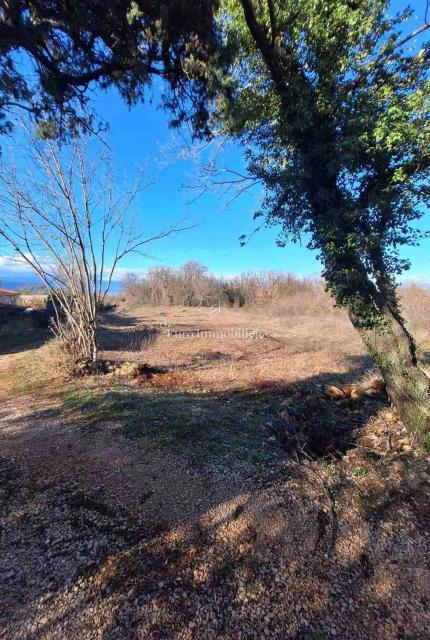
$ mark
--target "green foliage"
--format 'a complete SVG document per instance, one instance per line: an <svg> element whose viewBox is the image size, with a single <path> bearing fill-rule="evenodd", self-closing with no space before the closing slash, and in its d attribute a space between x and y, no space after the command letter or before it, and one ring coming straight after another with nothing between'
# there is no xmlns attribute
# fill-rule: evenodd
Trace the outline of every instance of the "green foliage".
<svg viewBox="0 0 430 640"><path fill-rule="evenodd" d="M56 122L52 120L41 120L37 126L36 130L36 134L37 138L44 140L55 140L58 136L58 128Z"/></svg>
<svg viewBox="0 0 430 640"><path fill-rule="evenodd" d="M213 3L205 0L137 0L132 2L95 0L85 0L76 3L59 0L24 1L3 3L0 17L0 133L11 132L14 111L19 108L29 111L38 121L54 121L57 135L67 135L75 131L99 130L102 126L91 109L89 88L115 86L124 100L130 105L143 100L145 89L151 85L153 75L166 79L167 87L164 104L175 111L174 122L178 124L189 118L193 126L204 129L207 112L204 98L208 93L208 86L202 83L199 59L208 61L211 56ZM192 67L193 77L188 73Z"/></svg>
<svg viewBox="0 0 430 640"><path fill-rule="evenodd" d="M422 445L424 449L428 452L430 452L430 434L425 434L422 440Z"/></svg>
<svg viewBox="0 0 430 640"><path fill-rule="evenodd" d="M260 3L250 0L225 0L217 17L223 50L220 55L229 74L228 91L219 90L217 103L211 114L213 128L221 130L244 144L250 178L264 185L265 198L254 216L263 217L266 225L281 226L278 244L300 240L304 233L310 234L309 247L318 251L325 267L325 278L339 305L348 308L360 328L379 327L384 305L401 315L395 291L395 277L409 267L408 261L399 257L399 247L416 244L425 235L415 227L430 194L429 170L430 160L430 111L429 42L416 46L415 40L407 38L400 30L413 13L409 9L393 17L387 17L389 6L385 0L364 0L358 3L347 0L289 0Z"/></svg>

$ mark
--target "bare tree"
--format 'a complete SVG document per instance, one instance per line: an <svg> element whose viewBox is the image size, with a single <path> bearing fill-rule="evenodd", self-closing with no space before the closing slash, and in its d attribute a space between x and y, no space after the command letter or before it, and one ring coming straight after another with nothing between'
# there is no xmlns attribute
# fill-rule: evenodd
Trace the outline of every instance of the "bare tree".
<svg viewBox="0 0 430 640"><path fill-rule="evenodd" d="M0 237L13 255L31 266L49 290L55 311L54 330L76 362L94 366L98 356L97 325L100 311L116 270L121 260L132 253L144 254L144 248L150 243L186 228L179 223L150 237L139 231L139 221L133 214L142 183L142 171L132 185L119 184L113 170L112 161L108 148L99 142L77 139L64 146L55 141L38 139L30 128L24 124L26 153L7 168L1 166L0 185L0 201L3 215L0 224Z"/></svg>

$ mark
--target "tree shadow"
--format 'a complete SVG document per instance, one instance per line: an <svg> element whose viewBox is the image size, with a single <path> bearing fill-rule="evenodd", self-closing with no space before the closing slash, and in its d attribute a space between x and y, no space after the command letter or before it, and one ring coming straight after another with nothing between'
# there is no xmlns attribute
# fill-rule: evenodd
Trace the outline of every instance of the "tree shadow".
<svg viewBox="0 0 430 640"><path fill-rule="evenodd" d="M7 355L21 352L24 350L32 350L38 348L52 336L51 332L47 330L41 330L36 329L32 330L23 330L18 333L12 333L5 335L0 335L0 355Z"/></svg>
<svg viewBox="0 0 430 640"><path fill-rule="evenodd" d="M391 629L372 636L372 615L403 616L405 612L389 591L346 612L339 609L339 601L359 603L373 583L378 561L386 571L389 560L386 539L375 534L375 524L368 524L358 552L347 558L328 555L330 528L326 500L316 464L314 473L298 464L287 435L275 430L286 399L295 422L308 426L320 424L330 433L328 454L339 452L339 442L348 443L344 451L354 447L361 430L385 403L370 399L358 404L336 403L324 396L323 385L353 382L368 370L368 358L353 357L350 371L344 374L325 372L293 384L278 381L241 390L205 394L143 389L123 385L75 396L51 415L29 410L27 432L22 435L22 449L32 449L27 437L35 423L49 431L61 416L63 433L72 433L55 445L73 453L78 429L85 435L81 451L98 451L98 429L108 422L116 422L110 436L121 447L136 445L144 469L147 451L161 452L141 482L141 511L112 504L102 476L97 490L83 491L79 483L79 471L54 483L41 475L29 475L14 462L4 461L1 476L7 495L3 508L9 524L1 545L13 540L13 549L4 547L0 562L8 563L2 574L7 589L5 618L11 629L27 640L48 637L73 637L85 633L109 640L116 638L226 638L241 637L306 638L330 637L332 624L341 624L336 612L360 626L355 638L392 638ZM167 490L157 484L162 465L171 469L173 479L169 488L180 507L168 521L150 515ZM354 516L339 514L341 535L355 526ZM192 482L199 483L199 503L189 508ZM344 478L333 489L338 503L348 486ZM45 454L58 469L57 449L46 448ZM18 571L21 560L26 565L25 573ZM413 631L421 623L410 622ZM307 455L322 455L309 449ZM370 621L363 623L364 612Z"/></svg>
<svg viewBox="0 0 430 640"><path fill-rule="evenodd" d="M111 311L113 312L104 312L101 316L101 321L102 325L105 325L121 327L133 327L137 325L142 325L142 317L120 314L122 313Z"/></svg>
<svg viewBox="0 0 430 640"><path fill-rule="evenodd" d="M112 327L105 326L100 329L99 334L100 348L105 351L132 352L138 352L142 351L155 343L160 332L155 328L135 326L128 330L118 330Z"/></svg>

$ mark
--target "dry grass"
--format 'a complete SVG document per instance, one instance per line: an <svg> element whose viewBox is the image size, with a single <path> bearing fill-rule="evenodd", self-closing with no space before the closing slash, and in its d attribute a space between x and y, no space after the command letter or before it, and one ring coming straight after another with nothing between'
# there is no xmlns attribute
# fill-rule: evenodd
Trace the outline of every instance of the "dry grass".
<svg viewBox="0 0 430 640"><path fill-rule="evenodd" d="M424 289L416 284L412 284L401 288L400 293L401 300L404 307L406 317L412 332L415 336L419 343L426 343L430 348L430 289Z"/></svg>
<svg viewBox="0 0 430 640"><path fill-rule="evenodd" d="M224 390L242 388L258 383L273 383L290 382L311 377L326 372L340 372L349 370L352 358L365 360L361 343L346 317L340 313L329 316L325 313L279 317L264 309L256 309L251 313L245 309L227 309L213 310L205 308L173 307L140 307L123 315L123 326L106 325L101 345L106 347L105 356L109 359L136 360L172 369L178 377L184 377L182 385L201 388L208 384L211 389ZM123 348L138 330L144 327L150 338L140 352ZM202 329L211 332L213 336L189 338L173 337L168 332L189 331L197 332ZM238 330L266 336L262 338L222 338L224 334ZM110 348L113 341L120 350Z"/></svg>
<svg viewBox="0 0 430 640"><path fill-rule="evenodd" d="M353 329L344 311L335 308L333 301L319 284L310 282L295 283L287 297L254 307L212 309L203 307L142 306L106 314L101 334L102 356L113 360L136 361L169 368L171 374L154 381L154 385L179 385L182 391L189 389L224 391L249 387L258 384L288 383L313 378L323 374L342 374L354 369L353 362L357 363L357 376L362 375L364 370L371 367L357 333ZM22 334L4 337L0 347L0 352L17 355L0 362L0 386L5 390L14 388L42 390L51 378L56 380L66 373L67 364L56 340L49 340L41 352L37 350L37 362L32 356L32 349L21 356L20 351L25 348L27 337ZM423 353L430 349L430 291L414 285L400 289L401 297L408 323ZM265 339L230 339L217 338L217 333L238 329L265 334ZM201 329L213 331L214 337L185 338L169 337L169 331L180 330L197 331ZM30 349L37 348L49 335L33 332L27 335Z"/></svg>
<svg viewBox="0 0 430 640"><path fill-rule="evenodd" d="M327 383L359 382L376 374L345 314L327 307L326 297L298 297L282 316L266 307L249 310L146 306L105 316L101 337L104 358L145 363L155 368L152 374L121 378L114 373L66 382L52 366L56 348L48 344L0 356L0 446L0 522L3 534L0 543L0 611L5 638L57 640L68 638L115 640L125 637L149 640L228 640L260 638L302 640L336 637L346 640L388 640L428 637L430 590L428 519L430 468L428 454L412 451L403 427L383 400L333 402L323 394ZM422 341L428 339L422 302L427 297L409 290L404 293L405 305ZM312 460L289 447L285 409L308 439L309 452L322 456ZM168 331L213 331L204 337L172 337ZM219 337L219 333L241 329L260 338Z"/></svg>

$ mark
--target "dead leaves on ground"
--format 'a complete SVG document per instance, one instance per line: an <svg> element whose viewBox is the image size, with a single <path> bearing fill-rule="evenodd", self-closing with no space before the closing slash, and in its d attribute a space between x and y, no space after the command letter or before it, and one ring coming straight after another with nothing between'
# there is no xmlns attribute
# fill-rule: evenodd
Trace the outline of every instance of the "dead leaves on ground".
<svg viewBox="0 0 430 640"><path fill-rule="evenodd" d="M385 383L379 379L375 379L369 385L363 386L355 384L347 384L340 388L334 385L327 386L325 390L325 394L334 400L339 401L349 399L356 401L366 397L375 398L386 398L387 391Z"/></svg>

